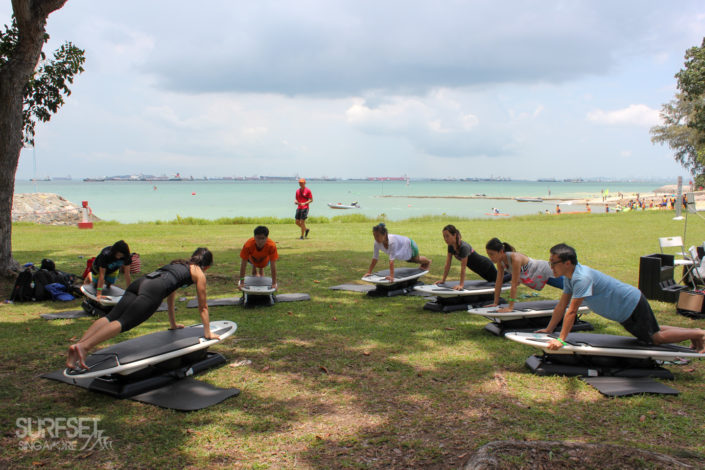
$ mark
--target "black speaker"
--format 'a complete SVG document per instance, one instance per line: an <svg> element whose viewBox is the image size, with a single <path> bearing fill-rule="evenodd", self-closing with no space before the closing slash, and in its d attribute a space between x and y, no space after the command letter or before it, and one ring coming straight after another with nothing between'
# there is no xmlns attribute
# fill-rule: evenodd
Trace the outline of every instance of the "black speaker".
<svg viewBox="0 0 705 470"><path fill-rule="evenodd" d="M638 287L648 300L660 300L670 302L675 302L681 287L685 288L685 286L678 286L674 280L674 255L656 253L640 257L639 274L639 282Z"/></svg>

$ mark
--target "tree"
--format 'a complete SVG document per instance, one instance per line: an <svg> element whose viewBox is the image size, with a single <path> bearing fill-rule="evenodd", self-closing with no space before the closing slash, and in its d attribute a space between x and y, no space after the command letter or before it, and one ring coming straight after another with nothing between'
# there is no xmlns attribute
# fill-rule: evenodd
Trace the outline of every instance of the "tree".
<svg viewBox="0 0 705 470"><path fill-rule="evenodd" d="M12 0L14 18L12 27L5 27L5 31L0 33L0 274L8 276L19 268L12 256L11 233L12 229L11 214L15 175L23 143L34 143L35 120L47 122L64 102L62 96L71 94L67 84L72 83L75 75L83 71L84 52L68 42L55 52L54 59L39 65L40 59L44 59L42 48L49 38L45 28L48 15L63 7L67 0Z"/></svg>
<svg viewBox="0 0 705 470"><path fill-rule="evenodd" d="M705 186L705 143L701 132L689 124L694 121L696 113L696 102L683 99L683 94L678 94L675 99L663 106L660 115L664 125L654 126L650 131L652 136L651 142L665 144L675 151L674 158L693 175L697 186Z"/></svg>

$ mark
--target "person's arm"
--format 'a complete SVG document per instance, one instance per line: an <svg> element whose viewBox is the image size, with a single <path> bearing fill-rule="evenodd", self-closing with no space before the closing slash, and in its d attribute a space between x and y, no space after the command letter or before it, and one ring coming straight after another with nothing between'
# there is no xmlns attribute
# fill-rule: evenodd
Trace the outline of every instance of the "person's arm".
<svg viewBox="0 0 705 470"><path fill-rule="evenodd" d="M560 349L565 343L565 341L573 326L577 316L577 312L584 299L582 298L572 298L570 305L564 317L561 332L559 338L551 340L548 345L548 349L553 350Z"/></svg>
<svg viewBox="0 0 705 470"><path fill-rule="evenodd" d="M452 260L452 254L448 253L443 273L442 280L438 281L435 282L436 285L441 284L445 282L449 273L450 268Z"/></svg>
<svg viewBox="0 0 705 470"><path fill-rule="evenodd" d="M546 328L535 331L538 333L552 333L563 318L564 314L572 296L572 293L568 293L564 292L559 300L559 301L554 310L550 321Z"/></svg>
<svg viewBox="0 0 705 470"><path fill-rule="evenodd" d="M192 278L195 280L199 310L204 331L204 337L207 339L219 339L219 336L212 333L210 329L209 314L207 303L206 286L206 277L202 270L196 266L191 265Z"/></svg>
<svg viewBox="0 0 705 470"><path fill-rule="evenodd" d="M238 288L240 288L245 285L244 284L244 280L246 272L247 264L247 260L245 259L241 259L241 264L240 271L239 275Z"/></svg>
<svg viewBox="0 0 705 470"><path fill-rule="evenodd" d="M277 274L276 263L275 259L270 261L271 267L272 283L271 287L273 288L271 289L277 289Z"/></svg>
<svg viewBox="0 0 705 470"><path fill-rule="evenodd" d="M466 269L469 257L466 257L461 260L459 284L453 288L456 290L464 290L464 286L466 271Z"/></svg>
<svg viewBox="0 0 705 470"><path fill-rule="evenodd" d="M386 276L386 279L393 281L394 279L394 260L390 258L389 265L389 269L390 273L389 276Z"/></svg>
<svg viewBox="0 0 705 470"><path fill-rule="evenodd" d="M126 285L125 283L126 289L131 283L131 277L130 266L125 264L122 268L126 283Z"/></svg>
<svg viewBox="0 0 705 470"><path fill-rule="evenodd" d="M516 298L520 276L520 269L522 264L519 258L516 254L512 261L512 274L510 292L508 306L502 309L499 309L498 312L510 312L514 310L514 305L516 301Z"/></svg>
<svg viewBox="0 0 705 470"><path fill-rule="evenodd" d="M372 272L378 261L378 259L376 258L372 258L372 260L368 270L365 276L368 276L372 274Z"/></svg>
<svg viewBox="0 0 705 470"><path fill-rule="evenodd" d="M504 271L504 267L500 261L497 265L497 278L495 283L494 298L493 303L485 306L490 307L499 305L499 301L501 292L501 288L503 284Z"/></svg>
<svg viewBox="0 0 705 470"><path fill-rule="evenodd" d="M99 271L99 275L96 287L97 296L96 294L97 299L101 299L103 296L102 292L105 282L105 278L106 268L100 266Z"/></svg>
<svg viewBox="0 0 705 470"><path fill-rule="evenodd" d="M169 329L172 330L177 329L184 328L184 324L177 324L175 320L175 303L176 291L170 294L167 298L168 314L170 325Z"/></svg>

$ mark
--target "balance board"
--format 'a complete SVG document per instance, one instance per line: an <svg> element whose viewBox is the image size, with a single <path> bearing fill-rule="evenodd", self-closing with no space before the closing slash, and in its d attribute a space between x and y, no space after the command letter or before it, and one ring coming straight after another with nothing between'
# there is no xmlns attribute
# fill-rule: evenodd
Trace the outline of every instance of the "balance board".
<svg viewBox="0 0 705 470"><path fill-rule="evenodd" d="M432 295L438 297L456 297L494 294L495 287L495 283L482 280L465 281L463 290L456 290L452 288L458 285L460 281L450 281L437 285L424 285L414 287L414 290L422 293L426 295ZM510 284L505 284L501 287L501 291L506 291L511 287Z"/></svg>
<svg viewBox="0 0 705 470"><path fill-rule="evenodd" d="M682 358L699 359L705 358L705 354L699 353L690 348L672 344L658 345L644 345L638 342L637 338L624 336L586 333L570 333L566 340L568 344L556 350L550 350L547 346L550 341L556 338L557 334L511 332L506 332L505 337L517 342L541 349L548 355L569 355L602 356L669 361L678 357Z"/></svg>
<svg viewBox="0 0 705 470"><path fill-rule="evenodd" d="M558 302L557 300L546 300L544 301L518 302L514 303L514 310L510 312L498 312L499 309L507 306L507 304L502 304L498 306L488 307L469 308L468 313L485 317L492 321L499 322L529 318L548 317L552 316L553 311ZM589 308L583 304L578 310L578 314L583 314L589 312Z"/></svg>
<svg viewBox="0 0 705 470"><path fill-rule="evenodd" d="M80 289L85 296L87 298L104 306L115 306L121 299L124 294L124 290L114 285L108 287L104 287L102 292L104 296L100 299L97 298L97 292L96 287L92 284L83 284Z"/></svg>
<svg viewBox="0 0 705 470"><path fill-rule="evenodd" d="M270 295L277 291L272 288L272 277L263 277L247 276L244 281L244 285L239 289L244 293L250 295Z"/></svg>
<svg viewBox="0 0 705 470"><path fill-rule="evenodd" d="M385 270L374 273L368 276L363 276L360 280L378 285L387 285L389 286L417 279L427 274L429 270L424 270L417 268L396 268L394 280L392 281L384 278L390 274L390 270Z"/></svg>
<svg viewBox="0 0 705 470"><path fill-rule="evenodd" d="M203 326L200 324L174 330L164 330L128 340L97 351L91 354L86 358L87 370L79 369L64 369L64 375L68 377L81 378L101 377L112 374L126 375L137 371L151 365L156 364L201 350L219 342L232 335L237 329L236 323L229 321L212 321L210 325L211 333L221 336L219 340L209 340L203 337Z"/></svg>

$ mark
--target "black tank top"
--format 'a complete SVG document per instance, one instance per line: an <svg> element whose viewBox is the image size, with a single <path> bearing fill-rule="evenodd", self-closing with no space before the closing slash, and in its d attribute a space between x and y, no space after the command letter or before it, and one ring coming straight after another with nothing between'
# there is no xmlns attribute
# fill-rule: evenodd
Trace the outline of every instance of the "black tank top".
<svg viewBox="0 0 705 470"><path fill-rule="evenodd" d="M193 284L189 266L179 263L175 263L173 264L166 265L156 270L162 273L161 278L164 284L167 296L179 288L189 286Z"/></svg>

